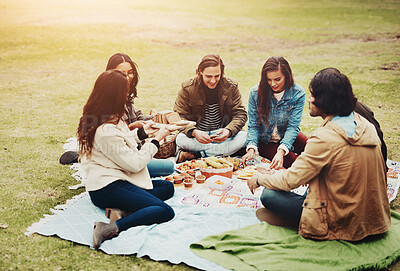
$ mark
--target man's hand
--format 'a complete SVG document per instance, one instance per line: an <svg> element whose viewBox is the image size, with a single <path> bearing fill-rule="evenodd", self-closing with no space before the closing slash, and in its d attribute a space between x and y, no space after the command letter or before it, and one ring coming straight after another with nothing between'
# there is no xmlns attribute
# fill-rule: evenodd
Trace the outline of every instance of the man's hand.
<svg viewBox="0 0 400 271"><path fill-rule="evenodd" d="M197 129L194 129L192 133L192 134L196 139L199 143L205 144L209 144L210 143L214 141L210 138L210 137L207 132L201 131Z"/></svg>
<svg viewBox="0 0 400 271"><path fill-rule="evenodd" d="M252 148L250 148L247 152L242 158L242 164L245 165L247 165L244 163L248 160L250 160L254 158L255 154L255 150Z"/></svg>
<svg viewBox="0 0 400 271"><path fill-rule="evenodd" d="M215 135L211 136L213 142L219 143L224 141L229 137L231 133L228 129L224 128L223 128L218 131L217 132Z"/></svg>
<svg viewBox="0 0 400 271"><path fill-rule="evenodd" d="M247 184L252 194L254 194L255 189L257 189L260 185L259 186L257 182L258 178L258 173L256 172L247 182Z"/></svg>
<svg viewBox="0 0 400 271"><path fill-rule="evenodd" d="M282 168L283 167L284 155L284 150L280 149L278 149L277 152L274 157L271 163L271 164L270 168L278 170Z"/></svg>
<svg viewBox="0 0 400 271"><path fill-rule="evenodd" d="M128 126L130 130L138 129L144 126L146 122L144 121L136 121L128 125Z"/></svg>

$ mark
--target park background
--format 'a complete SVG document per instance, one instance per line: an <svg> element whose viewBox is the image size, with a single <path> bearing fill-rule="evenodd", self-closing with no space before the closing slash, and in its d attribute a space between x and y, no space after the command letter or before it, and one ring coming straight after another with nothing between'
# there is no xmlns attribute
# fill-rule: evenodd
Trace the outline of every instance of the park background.
<svg viewBox="0 0 400 271"><path fill-rule="evenodd" d="M67 138L74 136L82 109L97 77L105 69L108 58L117 51L127 53L138 65L140 77L135 105L147 115L152 108L159 110L172 109L181 82L195 75L195 69L203 56L210 53L220 54L226 66L226 76L237 79L246 109L250 88L259 82L261 68L266 59L275 55L284 56L291 65L295 81L305 88L308 94L308 84L316 72L326 67L336 67L348 76L358 99L370 107L381 125L388 148L388 158L400 162L400 76L400 0L373 1L339 0L284 0L210 1L174 0L119 0L115 1L97 0L16 0L10 1L0 0L0 163L1 167L0 184L0 270L56 270L60 269L77 270L192 270L184 264L172 265L166 262L155 262L145 257L107 255L101 252L54 237L49 238L37 235L30 237L24 235L26 228L50 212L50 208L63 203L84 190L69 190L68 186L76 184L69 167L60 165L58 161ZM301 129L307 135L321 124L321 118L310 118L306 104ZM398 197L390 206L399 212ZM400 269L397 262L390 270Z"/></svg>

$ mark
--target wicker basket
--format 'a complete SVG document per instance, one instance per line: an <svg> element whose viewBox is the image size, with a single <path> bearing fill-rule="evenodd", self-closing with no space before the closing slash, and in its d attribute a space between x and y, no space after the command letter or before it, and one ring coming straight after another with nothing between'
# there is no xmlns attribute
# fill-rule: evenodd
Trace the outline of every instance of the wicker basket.
<svg viewBox="0 0 400 271"><path fill-rule="evenodd" d="M174 155L175 155L175 151L176 145L175 141L176 139L176 135L170 135L168 136L160 142L160 147L158 151L155 155L154 157L160 159L162 159L170 157Z"/></svg>

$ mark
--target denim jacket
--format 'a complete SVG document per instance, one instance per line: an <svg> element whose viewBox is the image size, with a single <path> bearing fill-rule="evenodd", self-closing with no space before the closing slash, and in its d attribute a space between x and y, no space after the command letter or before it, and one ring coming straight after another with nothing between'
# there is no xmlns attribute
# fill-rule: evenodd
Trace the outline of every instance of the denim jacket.
<svg viewBox="0 0 400 271"><path fill-rule="evenodd" d="M258 84L251 89L249 97L248 110L249 119L246 146L258 146L258 142L261 141L266 144L270 141L271 135L276 123L278 132L281 138L280 144L285 145L290 152L294 149L292 145L300 131L300 125L305 102L305 91L299 84L294 84L294 86L286 90L283 96L278 103L276 99L271 93L270 106L270 111L268 119L270 125L266 125L262 119L259 124L259 118L257 110L259 105L258 94Z"/></svg>

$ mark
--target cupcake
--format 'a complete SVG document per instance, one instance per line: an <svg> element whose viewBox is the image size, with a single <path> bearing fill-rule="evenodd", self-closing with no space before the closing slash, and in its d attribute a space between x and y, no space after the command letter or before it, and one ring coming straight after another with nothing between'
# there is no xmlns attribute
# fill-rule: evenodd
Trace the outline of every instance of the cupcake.
<svg viewBox="0 0 400 271"><path fill-rule="evenodd" d="M177 184L181 184L183 181L183 177L180 175L177 175L173 176L174 183Z"/></svg>

